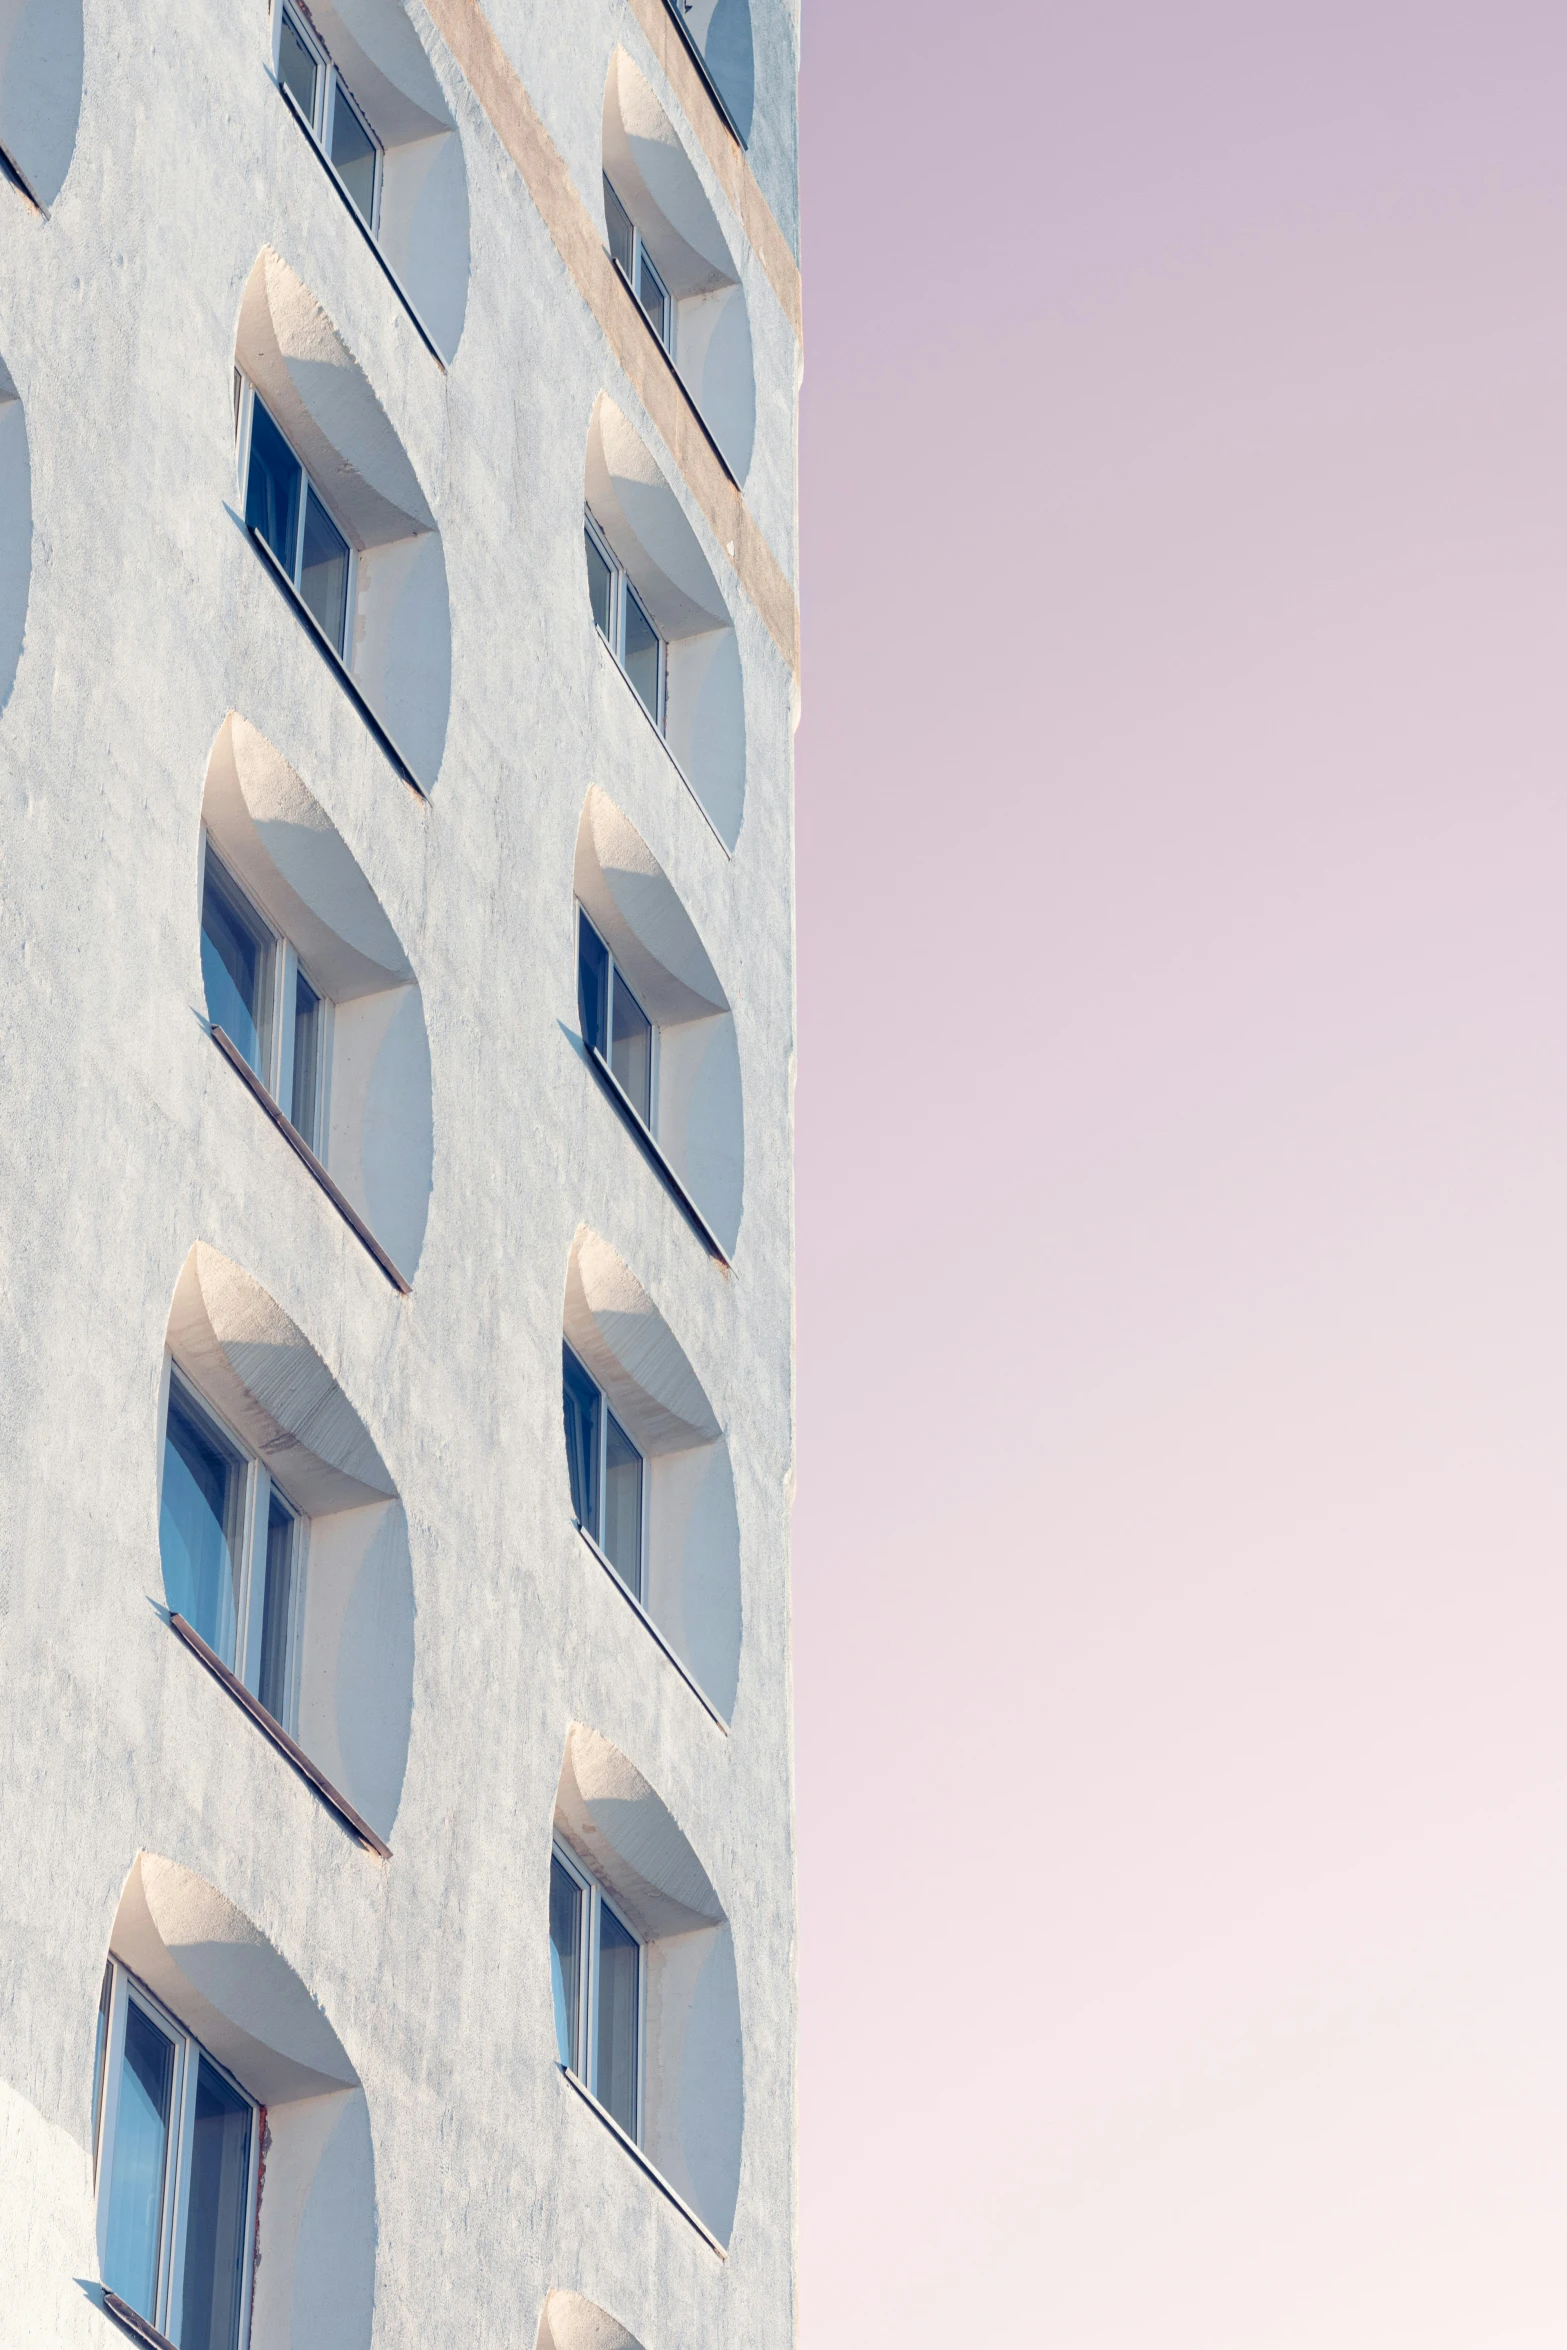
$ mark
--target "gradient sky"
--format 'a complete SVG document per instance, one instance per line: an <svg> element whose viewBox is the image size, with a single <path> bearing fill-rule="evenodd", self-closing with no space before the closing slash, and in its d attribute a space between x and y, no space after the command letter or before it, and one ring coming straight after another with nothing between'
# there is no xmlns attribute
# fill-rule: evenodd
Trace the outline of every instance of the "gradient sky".
<svg viewBox="0 0 1567 2350"><path fill-rule="evenodd" d="M1563 2350L1567 2316L1567 15L1544 0L1096 0L1093 6L805 0L804 718L799 737L799 1496L795 1521L800 1874L802 2350Z"/></svg>

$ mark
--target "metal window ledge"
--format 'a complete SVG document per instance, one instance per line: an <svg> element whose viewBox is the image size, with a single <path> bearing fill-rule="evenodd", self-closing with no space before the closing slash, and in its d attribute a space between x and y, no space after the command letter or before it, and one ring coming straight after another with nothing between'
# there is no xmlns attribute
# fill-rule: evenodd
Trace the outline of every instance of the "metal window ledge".
<svg viewBox="0 0 1567 2350"><path fill-rule="evenodd" d="M135 2311L108 2287L102 2287L102 2304L106 2313L125 2333L151 2350L176 2350L168 2338Z"/></svg>
<svg viewBox="0 0 1567 2350"><path fill-rule="evenodd" d="M580 1520L575 1520L578 1532L584 1544L608 1575L617 1591L634 1612L661 1651L720 1730L729 1736L729 1724L698 1683L608 1556Z"/></svg>
<svg viewBox="0 0 1567 2350"><path fill-rule="evenodd" d="M727 2249L653 2163L624 2128L587 2088L572 2070L557 2059L558 2070L571 2088L623 2147L637 2165L717 2256L720 2260L727 2261Z"/></svg>
<svg viewBox="0 0 1567 2350"><path fill-rule="evenodd" d="M447 362L385 256L327 153L316 138L297 102L284 83L268 74L363 239L426 349L445 374Z"/></svg>
<svg viewBox="0 0 1567 2350"><path fill-rule="evenodd" d="M281 1754L357 1838L384 1861L391 1859L391 1850L249 1690L179 1612L170 1611L169 1622L178 1636Z"/></svg>
<svg viewBox="0 0 1567 2350"><path fill-rule="evenodd" d="M396 773L422 801L427 799L427 793L320 625L259 530L242 522L241 527L285 598Z"/></svg>
<svg viewBox="0 0 1567 2350"><path fill-rule="evenodd" d="M698 1209L662 1150L643 1122L602 1052L584 1041L584 1049L595 1074L646 1157L707 1250L726 1272L731 1271L731 1260Z"/></svg>
<svg viewBox="0 0 1567 2350"><path fill-rule="evenodd" d="M665 0L666 7L712 101L723 123L743 151L747 150L748 142L735 123L711 73L686 24L678 0Z"/></svg>
<svg viewBox="0 0 1567 2350"><path fill-rule="evenodd" d="M14 159L4 147L0 145L0 173L14 185L39 216L46 221L49 217L48 208L42 203Z"/></svg>
<svg viewBox="0 0 1567 2350"><path fill-rule="evenodd" d="M411 1295L411 1285L363 1221L301 1135L221 1026L213 1023L208 1034L337 1211L395 1289L403 1296Z"/></svg>
<svg viewBox="0 0 1567 2350"><path fill-rule="evenodd" d="M739 493L741 485L706 421L674 358L639 300L622 264L614 254L609 254L614 271L644 328L659 354L716 459L732 485Z"/></svg>
<svg viewBox="0 0 1567 2350"><path fill-rule="evenodd" d="M595 634L605 657L611 664L680 780L725 857L732 861L733 852L723 837L693 784L669 744L665 733L651 713L601 630L595 627Z"/></svg>

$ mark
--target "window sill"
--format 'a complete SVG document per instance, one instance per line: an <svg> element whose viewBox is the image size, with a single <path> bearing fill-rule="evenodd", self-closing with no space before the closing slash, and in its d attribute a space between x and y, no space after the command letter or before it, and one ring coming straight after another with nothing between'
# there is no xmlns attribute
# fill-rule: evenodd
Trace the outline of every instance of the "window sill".
<svg viewBox="0 0 1567 2350"><path fill-rule="evenodd" d="M610 253L614 272L651 341L656 349L726 477L739 494L741 486L705 419L668 347L663 341L636 295L621 263Z"/></svg>
<svg viewBox="0 0 1567 2350"><path fill-rule="evenodd" d="M179 1612L171 1610L168 1621L177 1635L283 1756L354 1835L383 1860L391 1859L391 1850L260 1703Z"/></svg>
<svg viewBox="0 0 1567 2350"><path fill-rule="evenodd" d="M47 207L40 201L23 173L5 148L0 145L0 173L13 184L41 219L48 220L49 214Z"/></svg>
<svg viewBox="0 0 1567 2350"><path fill-rule="evenodd" d="M697 47L687 27L677 0L665 0L665 4L685 47L722 122L744 153L749 144L736 125L723 99L701 52Z"/></svg>
<svg viewBox="0 0 1567 2350"><path fill-rule="evenodd" d="M359 211L331 160L317 140L292 94L281 81L269 74L293 119L322 168L426 349L444 374L447 363Z"/></svg>
<svg viewBox="0 0 1567 2350"><path fill-rule="evenodd" d="M340 654L336 651L260 532L241 520L239 524L290 606L358 712L393 769L423 802L428 796L367 699Z"/></svg>
<svg viewBox="0 0 1567 2350"><path fill-rule="evenodd" d="M106 2313L125 2333L151 2350L176 2350L168 2338L144 2319L107 2286L101 2288L102 2305Z"/></svg>
<svg viewBox="0 0 1567 2350"><path fill-rule="evenodd" d="M726 858L732 860L732 853L678 759L670 747L666 735L652 716L601 630L594 624L595 639L667 758Z"/></svg>
<svg viewBox="0 0 1567 2350"><path fill-rule="evenodd" d="M583 1039L583 1049L599 1081L644 1154L705 1247L725 1272L731 1271L731 1261L630 1100L603 1054Z"/></svg>
<svg viewBox="0 0 1567 2350"><path fill-rule="evenodd" d="M403 1296L411 1295L411 1286L332 1179L324 1167L220 1025L213 1024L207 1033L340 1215L395 1289Z"/></svg>
<svg viewBox="0 0 1567 2350"><path fill-rule="evenodd" d="M632 2138L573 2072L557 2059L558 2070L569 2086L629 2154L637 2165L717 2256L720 2260L727 2261L727 2249L678 2193Z"/></svg>
<svg viewBox="0 0 1567 2350"><path fill-rule="evenodd" d="M729 1725L675 1651L607 1555L579 1520L574 1520L581 1540L609 1577L618 1593L634 1612L659 1649L724 1735L729 1735Z"/></svg>

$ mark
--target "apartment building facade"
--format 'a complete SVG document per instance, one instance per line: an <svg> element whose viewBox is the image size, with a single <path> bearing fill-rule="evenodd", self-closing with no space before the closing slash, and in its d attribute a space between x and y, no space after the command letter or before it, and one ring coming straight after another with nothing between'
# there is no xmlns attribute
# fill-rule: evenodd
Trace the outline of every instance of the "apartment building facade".
<svg viewBox="0 0 1567 2350"><path fill-rule="evenodd" d="M798 708L796 16L787 0L72 0L0 0L0 924L10 1015L0 1032L0 1832L0 2343L338 2350L450 2342L531 2350L782 2350L794 2340L793 1881L787 1594L792 1438L793 727Z"/></svg>

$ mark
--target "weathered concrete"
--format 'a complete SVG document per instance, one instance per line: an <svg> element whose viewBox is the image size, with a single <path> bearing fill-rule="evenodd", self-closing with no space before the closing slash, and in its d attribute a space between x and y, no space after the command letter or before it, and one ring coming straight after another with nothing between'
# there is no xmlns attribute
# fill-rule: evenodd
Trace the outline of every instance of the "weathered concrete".
<svg viewBox="0 0 1567 2350"><path fill-rule="evenodd" d="M641 2L334 0L317 18L376 77L402 148L387 233L447 367L422 342L272 82L265 7L9 0L0 9L0 129L48 210L0 182L0 942L9 1006L0 1034L0 1833L0 2334L103 2350L90 2133L95 2008L109 1942L275 2097L253 2321L255 2350L469 2344L781 2350L793 2340L793 1929L787 1583L792 1427L792 636L798 304L789 307L797 21L785 0L752 0L750 161L684 112L698 85L665 72ZM308 1597L299 1722L394 1849L384 1866L351 1839L166 1627L157 1530L167 1347L264 1443L287 1442L323 1498L322 1576ZM715 228L756 391L739 493L670 442L437 25L459 16L492 32L600 236L602 138L638 106L684 148L664 201ZM254 893L343 988L329 1161L413 1281L400 1297L209 1041L197 934L203 803ZM650 1972L648 2152L722 2243L716 2252L559 2075L545 1922L556 1814L659 1948ZM235 362L285 411L361 550L352 660L429 796L400 781L237 524ZM735 1241L732 1273L704 1249L585 1066L577 1032L574 871L650 995L690 1030L678 1152ZM729 1720L708 1713L573 1526L561 1429L560 1342L569 1317L645 1413L670 1524L654 1528L649 1606ZM671 627L671 757L592 628L582 553L585 480Z"/></svg>

